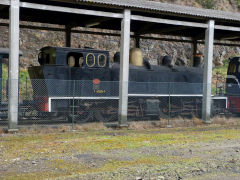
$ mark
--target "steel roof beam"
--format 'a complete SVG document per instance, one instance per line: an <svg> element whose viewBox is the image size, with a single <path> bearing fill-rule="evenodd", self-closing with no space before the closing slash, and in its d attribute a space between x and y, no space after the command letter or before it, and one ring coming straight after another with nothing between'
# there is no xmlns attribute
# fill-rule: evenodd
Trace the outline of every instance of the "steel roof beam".
<svg viewBox="0 0 240 180"><path fill-rule="evenodd" d="M6 5L10 6L10 0L1 0L0 3L0 5Z"/></svg>
<svg viewBox="0 0 240 180"><path fill-rule="evenodd" d="M120 13L116 13L100 11L91 10L74 8L56 6L39 4L33 3L24 2L20 2L20 7L25 8L43 10L59 12L76 14L80 14L94 16L117 18L122 19L123 15ZM202 23L185 21L173 20L169 19L165 19L150 17L135 15L131 15L131 20L150 22L156 23L173 25L180 26L197 27L202 28L206 28L209 26L205 23ZM240 27L227 26L221 25L215 25L215 29L217 30L234 31L239 31L240 33ZM0 3L2 5L10 5L11 0L1 0Z"/></svg>
<svg viewBox="0 0 240 180"><path fill-rule="evenodd" d="M156 18L143 16L135 15L131 15L131 20L142 21L146 22L150 22L164 24L174 25L181 26L187 26L192 27L207 28L208 26L208 24L202 23L193 22L183 21L174 20L166 19Z"/></svg>
<svg viewBox="0 0 240 180"><path fill-rule="evenodd" d="M65 13L78 14L86 15L97 16L105 17L118 18L123 18L123 15L120 13L116 13L100 11L90 10L74 8L64 7L59 6L45 5L33 3L21 2L20 5L20 7L25 8L36 9L41 10L52 11Z"/></svg>
<svg viewBox="0 0 240 180"><path fill-rule="evenodd" d="M240 27L224 26L222 25L215 25L215 29L218 30L232 31L235 31L240 32Z"/></svg>
<svg viewBox="0 0 240 180"><path fill-rule="evenodd" d="M193 27L177 26L178 27L173 27L163 28L151 30L146 30L139 33L140 35L149 34L164 34L166 33L179 31L184 30L191 28L193 28Z"/></svg>

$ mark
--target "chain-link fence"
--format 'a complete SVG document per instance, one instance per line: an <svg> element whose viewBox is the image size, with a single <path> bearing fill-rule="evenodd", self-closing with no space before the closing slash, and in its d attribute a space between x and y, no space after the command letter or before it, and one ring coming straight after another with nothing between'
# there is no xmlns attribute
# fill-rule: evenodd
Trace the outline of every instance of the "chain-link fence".
<svg viewBox="0 0 240 180"><path fill-rule="evenodd" d="M112 82L98 82L98 80L94 81L64 80L32 80L31 83L32 90L22 91L26 93L20 94L21 103L20 104L20 120L25 121L31 122L35 124L67 124L72 123L72 125L77 124L93 122L112 122L117 121L118 108L118 83ZM22 86L24 90L24 85Z"/></svg>
<svg viewBox="0 0 240 180"><path fill-rule="evenodd" d="M8 108L8 92L7 94L8 90L8 80L4 79L0 79L1 83L1 89L0 98L1 102L0 115L0 120L1 118L0 125L2 126L6 126L7 124Z"/></svg>
<svg viewBox="0 0 240 180"><path fill-rule="evenodd" d="M26 79L19 81L19 125L57 125L64 124L73 126L80 124L93 122L114 123L118 123L119 99L119 82L109 81L101 81L97 79L92 81L72 80L64 80ZM148 82L129 82L128 97L128 122L139 121L154 121L158 122L163 126L173 126L177 125L186 126L202 122L203 90L203 84L189 83L170 83ZM219 95L211 97L211 110L210 115L212 119L220 116L225 118L236 117L240 114L240 91L237 85L228 84L226 94ZM2 79L0 119L2 127L8 125L8 80Z"/></svg>

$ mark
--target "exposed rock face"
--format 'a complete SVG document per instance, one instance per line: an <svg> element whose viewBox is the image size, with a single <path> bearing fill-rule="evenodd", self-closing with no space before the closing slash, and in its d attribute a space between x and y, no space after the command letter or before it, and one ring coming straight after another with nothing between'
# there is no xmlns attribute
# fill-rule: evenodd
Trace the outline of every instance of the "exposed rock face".
<svg viewBox="0 0 240 180"><path fill-rule="evenodd" d="M20 48L24 53L24 57L21 58L20 66L27 67L32 64L33 65L38 65L37 58L38 50L44 46L64 46L65 42L65 36L63 32L56 32L41 30L37 30L21 29L20 36ZM151 64L158 64L161 60L163 56L167 55L172 56L174 64L185 65L191 65L191 44L186 43L170 42L155 40L141 40L140 43L141 49L143 50L145 58L149 59ZM84 34L72 34L72 47L82 47L82 48L86 46L98 49L106 50L110 51L111 59L113 59L114 53L120 50L120 37L103 36ZM236 56L234 55L240 54L240 48L236 47L231 47L215 46L214 57L214 61L216 65L221 65L223 60L231 56ZM238 12L237 1L233 0L217 0L216 3L216 9L225 10ZM158 1L198 7L202 7L199 0L193 1L195 0L154 0ZM8 47L8 27L4 27L0 26L0 47ZM199 51L203 53L204 50L203 45L199 45ZM131 41L131 46L134 47L134 38ZM0 18L0 22L2 21Z"/></svg>

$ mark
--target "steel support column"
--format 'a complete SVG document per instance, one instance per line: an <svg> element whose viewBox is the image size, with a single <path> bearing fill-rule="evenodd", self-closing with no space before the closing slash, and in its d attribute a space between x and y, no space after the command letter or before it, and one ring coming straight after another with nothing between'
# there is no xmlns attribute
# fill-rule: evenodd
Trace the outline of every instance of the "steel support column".
<svg viewBox="0 0 240 180"><path fill-rule="evenodd" d="M10 15L9 38L9 48L10 46L9 62L8 91L8 127L9 131L12 131L17 130L18 120L18 99L19 93L18 95L19 90L19 86L18 82L19 78L19 15L20 11L19 4L19 0L11 0L10 8L9 11Z"/></svg>
<svg viewBox="0 0 240 180"><path fill-rule="evenodd" d="M197 45L197 40L193 40L192 47L192 55L191 59L192 63L191 61L192 65L194 65L194 58L197 53L197 49L198 43Z"/></svg>
<svg viewBox="0 0 240 180"><path fill-rule="evenodd" d="M135 40L135 46L136 48L140 48L140 34L136 33L134 34Z"/></svg>
<svg viewBox="0 0 240 180"><path fill-rule="evenodd" d="M203 93L202 112L202 118L205 123L211 123L210 115L211 113L211 95L212 77L212 71L213 55L214 37L214 31L215 21L211 20L208 23L208 28L206 29L205 36L205 44L204 65L203 84Z"/></svg>
<svg viewBox="0 0 240 180"><path fill-rule="evenodd" d="M70 26L66 26L65 37L65 46L67 47L71 47L71 27Z"/></svg>
<svg viewBox="0 0 240 180"><path fill-rule="evenodd" d="M129 58L130 38L130 21L131 11L127 9L125 9L123 14L123 18L121 24L121 40L120 59L120 73L119 92L119 110L118 115L119 125L122 126L126 126L127 124L128 104L128 90L129 70Z"/></svg>

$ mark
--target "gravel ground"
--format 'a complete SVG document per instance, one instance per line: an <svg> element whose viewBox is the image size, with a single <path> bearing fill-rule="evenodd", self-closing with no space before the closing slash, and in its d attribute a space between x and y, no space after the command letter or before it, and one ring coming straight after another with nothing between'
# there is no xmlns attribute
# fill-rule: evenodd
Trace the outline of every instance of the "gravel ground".
<svg viewBox="0 0 240 180"><path fill-rule="evenodd" d="M203 180L208 179L213 180L217 179L226 180L240 179L240 127L228 128L218 128L205 128L180 129L171 129L170 133L165 130L145 130L138 131L118 130L108 130L101 132L67 132L59 134L49 134L31 135L27 134L9 135L1 135L0 140L0 179L82 179L86 180L97 179L116 179L137 180L144 179L148 180L179 179L196 179Z"/></svg>
<svg viewBox="0 0 240 180"><path fill-rule="evenodd" d="M145 156L162 156L178 158L183 159L192 159L196 158L201 160L193 164L188 165L183 162L184 166L182 166L177 163L176 167L174 163L167 164L143 165L132 167L124 168L114 172L101 173L85 175L78 175L66 178L69 179L136 179L160 179L220 179L227 180L240 179L240 140L229 140L225 141L206 143L197 143L191 146L181 147L176 146L171 148L165 147L160 148L156 147L152 148L138 148L138 155L141 156L141 154ZM107 153L109 158L111 158L113 154L118 157L124 157L125 159L129 159L134 158L135 150L125 150L121 151L116 150ZM92 160L88 161L88 164L95 164L94 155ZM103 155L106 157L106 154Z"/></svg>

